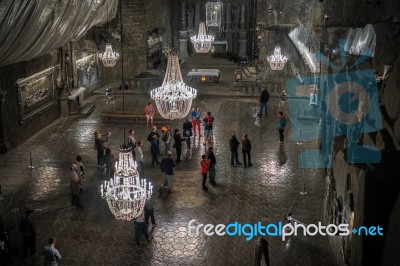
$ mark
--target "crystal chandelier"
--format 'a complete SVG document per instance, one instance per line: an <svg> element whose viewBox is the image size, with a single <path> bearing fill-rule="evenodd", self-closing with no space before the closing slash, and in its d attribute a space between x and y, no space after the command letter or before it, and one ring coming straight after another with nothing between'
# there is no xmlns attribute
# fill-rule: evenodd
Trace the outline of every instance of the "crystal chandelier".
<svg viewBox="0 0 400 266"><path fill-rule="evenodd" d="M282 70L288 60L287 57L286 57L281 54L281 50L279 46L276 46L274 50L274 54L270 56L267 57L267 60L270 65L272 70Z"/></svg>
<svg viewBox="0 0 400 266"><path fill-rule="evenodd" d="M178 119L183 118L187 116L191 108L192 100L196 97L197 93L196 89L188 86L183 82L179 65L179 59L175 52L171 52L168 57L168 62L166 72L163 83L160 87L156 88L151 91L151 98L156 102L157 108L163 118L170 119Z"/></svg>
<svg viewBox="0 0 400 266"><path fill-rule="evenodd" d="M113 67L115 66L117 61L119 58L119 54L115 52L113 52L112 46L109 42L108 44L107 42L105 51L104 53L100 53L99 56L100 59L103 63L105 67Z"/></svg>
<svg viewBox="0 0 400 266"><path fill-rule="evenodd" d="M103 186L101 184L101 195L106 200L111 211L116 218L120 220L125 220L129 221L138 217L142 213L146 199L151 197L153 190L152 184L145 179L140 180L139 175L136 169L136 165L133 160L132 149L123 145L119 150L119 159L116 163L114 177L109 181L105 181Z"/></svg>
<svg viewBox="0 0 400 266"><path fill-rule="evenodd" d="M192 36L191 38L192 44L193 42L194 48L196 53L208 53L210 50L211 44L214 40L214 36L208 35L206 35L205 24L206 23L201 22L199 25L199 31L197 36Z"/></svg>

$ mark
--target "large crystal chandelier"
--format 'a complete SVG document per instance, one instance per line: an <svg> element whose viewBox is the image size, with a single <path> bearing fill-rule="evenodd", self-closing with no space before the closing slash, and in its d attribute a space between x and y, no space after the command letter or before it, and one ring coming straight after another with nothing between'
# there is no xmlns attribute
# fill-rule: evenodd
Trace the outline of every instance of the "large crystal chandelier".
<svg viewBox="0 0 400 266"><path fill-rule="evenodd" d="M199 31L197 36L192 36L191 38L192 44L193 42L194 48L196 53L208 53L210 50L211 44L214 40L214 36L210 35L206 35L205 23L201 22L199 25Z"/></svg>
<svg viewBox="0 0 400 266"><path fill-rule="evenodd" d="M107 42L105 51L104 53L100 53L99 56L100 59L103 63L105 67L113 67L115 66L117 61L119 58L119 54L115 52L113 52L112 46L109 42L108 44Z"/></svg>
<svg viewBox="0 0 400 266"><path fill-rule="evenodd" d="M153 191L153 187L151 183L146 181L146 179L139 179L139 175L134 162L131 147L121 146L119 150L119 159L116 163L114 177L108 181L104 181L104 185L101 185L101 194L103 198L105 198L111 211L117 219L129 221L138 217L142 213L146 199L150 198Z"/></svg>
<svg viewBox="0 0 400 266"><path fill-rule="evenodd" d="M151 98L156 102L157 108L163 118L170 119L178 119L186 117L191 109L192 101L197 95L197 91L193 88L186 85L183 81L179 65L179 59L176 53L173 52L168 55L168 62L166 72L163 83L160 87L156 88L151 91Z"/></svg>
<svg viewBox="0 0 400 266"><path fill-rule="evenodd" d="M272 70L282 70L288 60L287 57L286 57L281 54L281 50L279 46L276 46L274 50L274 54L270 56L267 57L267 60L270 65Z"/></svg>

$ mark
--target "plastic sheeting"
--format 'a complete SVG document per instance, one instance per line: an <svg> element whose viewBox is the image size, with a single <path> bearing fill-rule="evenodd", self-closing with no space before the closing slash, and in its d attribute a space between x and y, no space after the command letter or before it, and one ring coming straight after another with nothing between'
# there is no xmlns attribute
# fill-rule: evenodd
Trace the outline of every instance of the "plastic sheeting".
<svg viewBox="0 0 400 266"><path fill-rule="evenodd" d="M374 54L376 43L376 35L373 27L371 24L367 24L363 29L359 28L354 29L351 30L347 41L344 50L350 54L359 55L364 55L372 57L374 56Z"/></svg>
<svg viewBox="0 0 400 266"><path fill-rule="evenodd" d="M316 35L312 30L312 29L304 24L301 25L292 30L289 34L289 36L293 42L303 58L303 59L308 65L312 73L319 73L319 63L316 56L316 53L319 52L319 41Z"/></svg>
<svg viewBox="0 0 400 266"><path fill-rule="evenodd" d="M49 0L0 0L0 66L12 64L17 62L29 60L48 53L60 47L72 40L76 40L82 37L92 26L103 24L115 17L118 6L118 0L71 0L67 1Z"/></svg>

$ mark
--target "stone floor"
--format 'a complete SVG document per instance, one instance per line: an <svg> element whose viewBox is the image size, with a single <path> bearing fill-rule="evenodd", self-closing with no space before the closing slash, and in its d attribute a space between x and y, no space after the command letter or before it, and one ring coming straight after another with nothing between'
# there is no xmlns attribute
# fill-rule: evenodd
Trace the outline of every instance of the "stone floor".
<svg viewBox="0 0 400 266"><path fill-rule="evenodd" d="M214 148L217 160L217 186L205 192L201 189L200 158L206 149L196 137L192 149L183 148L183 162L175 168L174 193L158 198L158 192L154 193L156 205L155 213L158 226L151 230L154 240L150 243L143 242L138 248L135 243L133 222L117 221L100 195L100 186L105 174L96 167L96 153L93 149L93 132L113 132L107 144L117 154L119 145L124 141L124 122L102 121L99 114L103 110L121 108L121 95L116 94L112 100L104 95L95 95L85 100L98 104L95 110L86 120L75 117L60 118L16 148L0 158L0 179L4 198L0 203L2 214L10 232L11 244L14 251L15 265L24 265L21 260L21 238L18 228L20 218L27 208L35 209L34 216L37 232L37 248L40 252L51 235L57 238L57 247L63 257L61 265L252 265L256 238L247 242L243 236L189 236L187 230L189 220L196 219L199 223L226 224L237 221L241 223L276 223L281 221L289 211L293 211L293 217L304 223L316 223L321 220L321 204L324 194L324 175L322 171L298 168L297 159L302 147L289 137L290 127L285 133L287 140L285 145L279 145L276 127L276 111L285 109L285 105L276 98L271 99L269 107L270 116L261 118L254 116L258 106L258 97L252 97L232 91L234 64L224 59L191 58L182 73L195 66L203 69L206 61L209 68L220 68L222 72L220 84L198 87L199 95L192 105L199 105L203 111L211 111L215 118L214 129L215 139ZM278 237L268 237L271 265L337 265L331 255L325 238L317 236L312 237L296 236L284 242ZM247 132L252 143L252 168L230 167L229 136L230 130L236 130L239 136ZM83 192L81 198L85 209L78 210L70 206L69 167L77 154L81 154L86 168ZM145 174L155 187L159 186L161 179L160 169L150 167L151 160L148 142L145 146ZM148 95L128 92L126 96L126 107L140 112L149 99ZM125 130L134 128L138 140L145 140L150 130L144 123L136 124L127 120ZM38 255L25 265L43 265L42 255ZM181 128L183 121L165 121L160 127L166 124ZM308 196L300 196L304 183ZM31 152L34 169L29 169Z"/></svg>

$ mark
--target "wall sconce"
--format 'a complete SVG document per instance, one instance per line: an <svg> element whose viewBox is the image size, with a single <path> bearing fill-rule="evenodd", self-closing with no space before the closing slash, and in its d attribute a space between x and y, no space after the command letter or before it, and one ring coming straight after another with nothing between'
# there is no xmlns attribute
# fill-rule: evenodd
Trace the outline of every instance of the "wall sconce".
<svg viewBox="0 0 400 266"><path fill-rule="evenodd" d="M81 70L89 79L92 74L93 74L95 69L96 63L93 59L93 54L78 60L76 60L76 65L77 69Z"/></svg>
<svg viewBox="0 0 400 266"><path fill-rule="evenodd" d="M206 76L204 75L201 76L201 81L204 81L202 82L206 81Z"/></svg>

